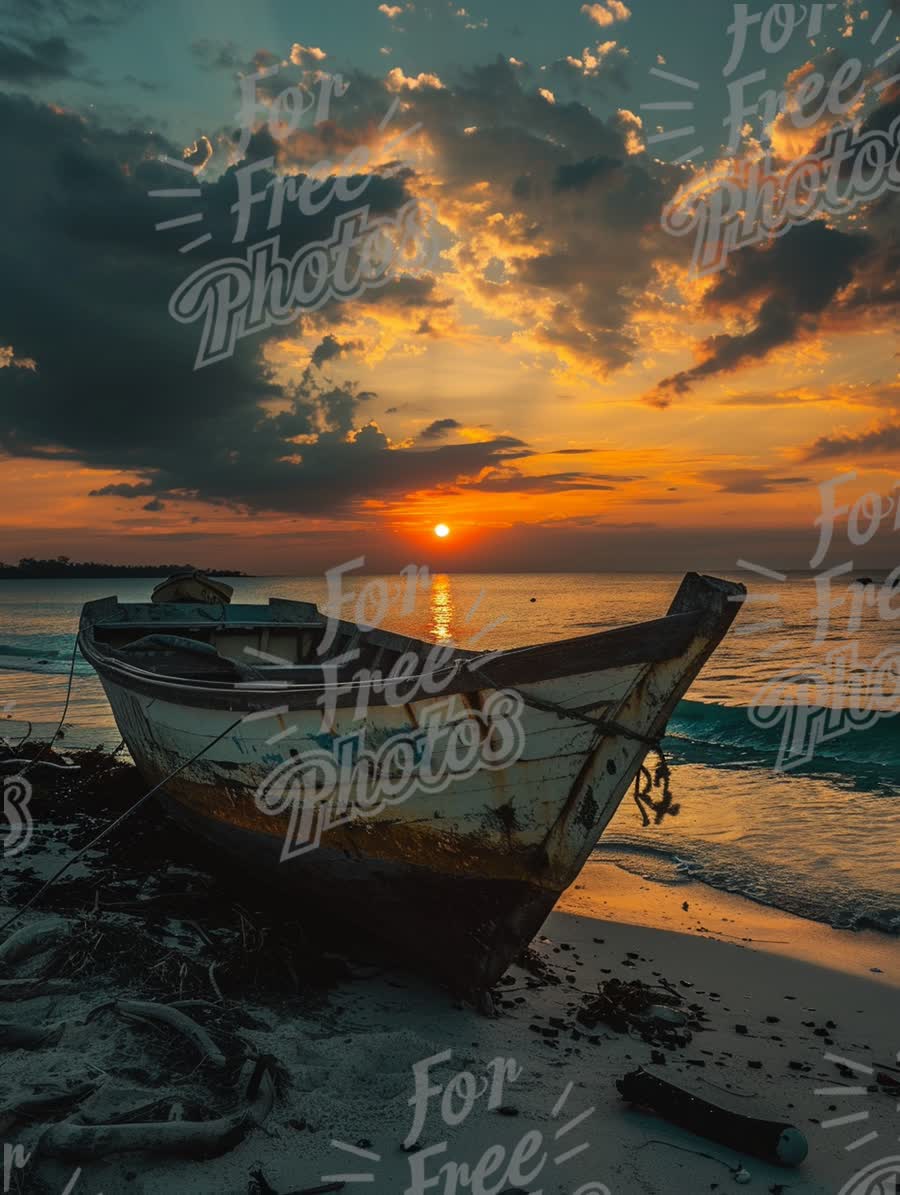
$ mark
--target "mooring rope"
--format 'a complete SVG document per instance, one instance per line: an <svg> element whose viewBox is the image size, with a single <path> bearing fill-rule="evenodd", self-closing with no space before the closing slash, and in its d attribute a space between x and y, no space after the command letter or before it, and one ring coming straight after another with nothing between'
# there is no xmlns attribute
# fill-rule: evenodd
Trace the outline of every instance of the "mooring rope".
<svg viewBox="0 0 900 1195"><path fill-rule="evenodd" d="M1 935L42 897L45 892L76 862L88 851L97 845L135 812L182 770L195 762L242 723L244 719L243 714L191 757L183 762L145 793L124 812L79 850L60 868L8 919L0 927Z"/></svg>
<svg viewBox="0 0 900 1195"><path fill-rule="evenodd" d="M643 827L650 825L649 809L654 815L655 824L660 824L666 816L677 816L681 805L674 803L671 791L671 772L662 747L662 736L651 736L643 734L614 720L599 718L576 709L571 709L552 701L534 696L514 687L504 686L505 690L518 696L523 703L539 710L595 727L607 735L623 737L646 745L657 756L657 765L652 771L642 762L635 778L634 799L641 815ZM471 671L478 675L494 689L501 688L482 668L472 666ZM662 790L660 798L655 798L652 794L655 787Z"/></svg>
<svg viewBox="0 0 900 1195"><path fill-rule="evenodd" d="M650 823L647 809L653 811L655 824L660 824L666 816L677 816L680 811L680 804L674 804L670 786L671 776L669 765L664 755L661 744L657 743L651 748L657 756L657 764L652 774L646 763L642 763L635 778L634 799L641 815L643 827L647 827ZM652 796L652 788L662 788L662 796L657 799Z"/></svg>

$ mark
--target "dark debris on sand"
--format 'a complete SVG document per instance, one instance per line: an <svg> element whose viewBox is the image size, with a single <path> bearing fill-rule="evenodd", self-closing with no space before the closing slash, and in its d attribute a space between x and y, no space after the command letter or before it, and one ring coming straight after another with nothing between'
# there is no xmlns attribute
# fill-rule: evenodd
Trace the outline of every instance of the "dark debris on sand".
<svg viewBox="0 0 900 1195"><path fill-rule="evenodd" d="M70 920L71 934L44 977L88 979L101 974L150 998L177 999L196 998L217 999L254 994L306 996L312 998L348 975L346 964L315 941L315 927L301 922L285 904L252 884L164 816L152 800L141 807L45 892L31 913L57 913ZM78 768L41 766L64 763L59 753L30 744L20 750L22 757L42 756L28 774L34 792L29 806L37 830L30 851L9 862L0 879L0 903L12 909L20 908L52 873L126 811L146 792L147 785L134 766L98 749L66 755Z"/></svg>

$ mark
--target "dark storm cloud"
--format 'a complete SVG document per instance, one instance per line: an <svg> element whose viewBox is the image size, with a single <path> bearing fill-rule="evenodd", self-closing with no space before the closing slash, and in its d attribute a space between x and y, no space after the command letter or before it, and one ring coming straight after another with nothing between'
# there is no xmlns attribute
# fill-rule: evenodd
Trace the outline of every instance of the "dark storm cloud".
<svg viewBox="0 0 900 1195"><path fill-rule="evenodd" d="M455 419L451 418L442 418L434 421L425 428L420 434L420 439L429 440L434 440L443 438L451 431L461 428L462 424Z"/></svg>
<svg viewBox="0 0 900 1195"><path fill-rule="evenodd" d="M342 354L352 351L358 345L354 342L341 343L332 334L327 334L315 349L311 357L311 364L319 368L327 362L339 358Z"/></svg>
<svg viewBox="0 0 900 1195"><path fill-rule="evenodd" d="M558 167L554 180L554 187L557 191L570 190L584 190L592 183L602 183L624 164L621 159L597 155L572 164L563 163Z"/></svg>
<svg viewBox="0 0 900 1195"><path fill-rule="evenodd" d="M322 339L299 383L289 388L277 385L261 359L259 342L240 340L233 356L210 369L194 372L195 331L168 318L167 299L187 271L216 256L229 241L232 173L202 187L207 227L214 239L187 263L153 226L162 213L146 191L184 180L147 155L174 151L158 138L108 132L23 100L0 99L0 150L20 181L9 220L0 232L0 250L20 286L0 295L0 330L20 358L35 358L37 370L11 367L0 371L0 445L13 454L81 460L92 466L135 472L143 481L112 483L97 490L98 496L143 499L151 512L165 499L188 499L284 511L340 513L360 498L384 498L494 472L532 454L520 440L504 435L482 442L396 450L375 424L358 425L359 408L372 396L349 385L332 386L320 376L320 368L350 347L330 334ZM378 302L412 308L442 306L431 279L398 279L378 297ZM290 217L282 228L283 254L327 232L334 210L318 220ZM375 180L365 194L375 210L393 211L408 198L401 180ZM265 212L248 239L262 235ZM558 485L582 479L556 477Z"/></svg>
<svg viewBox="0 0 900 1195"><path fill-rule="evenodd" d="M663 380L648 398L655 405L666 406L673 395L687 393L696 381L764 359L772 350L818 328L823 316L833 315L849 324L896 306L900 300L900 197L889 189L864 208L866 234L846 233L817 220L792 228L769 247L749 247L732 254L722 275L704 299L709 312L716 315L729 308L736 311L757 302L754 326L742 334L713 336L700 346L704 358L698 365ZM893 86L861 123L859 141L875 130L887 132L900 115L900 88ZM853 157L849 156L840 169L847 175L853 170ZM840 59L829 51L832 68Z"/></svg>
<svg viewBox="0 0 900 1195"><path fill-rule="evenodd" d="M195 40L191 44L191 53L196 62L205 69L214 70L219 69L230 71L242 70L246 68L246 64L234 42L204 38Z"/></svg>
<svg viewBox="0 0 900 1195"><path fill-rule="evenodd" d="M887 190L866 208L866 230L878 241L879 251L870 255L857 273L854 284L840 302L839 308L850 313L894 307L900 300L900 195L894 190ZM886 133L900 117L900 87L896 84L885 92L884 101L875 108L863 122L860 131L860 139L875 131ZM842 168L845 173L852 171L854 158L849 157Z"/></svg>
<svg viewBox="0 0 900 1195"><path fill-rule="evenodd" d="M154 489L150 484L112 483L96 489L89 491L89 496L113 496L127 498L135 498L152 494Z"/></svg>
<svg viewBox="0 0 900 1195"><path fill-rule="evenodd" d="M152 159L160 153L178 154L158 136L112 132L21 98L0 97L0 154L15 185L6 191L6 218L0 228L0 256L17 285L0 292L0 343L12 344L19 359L34 358L37 370L12 366L0 371L0 448L14 455L85 461L88 466L127 471L142 479L102 488L102 494L151 500L174 497L289 511L339 511L362 497L382 497L455 480L530 455L521 441L505 435L486 442L396 451L375 424L359 425L358 414L370 395L327 383L312 366L294 387L278 386L261 357L262 340L239 339L233 356L208 369L193 371L197 328L176 323L168 315L168 297L189 272L231 250L233 172L202 186L202 199L190 206L203 209L213 240L186 258L176 251L185 234L153 231L155 221L182 213L147 196L148 189L184 185L184 175ZM330 232L340 203L313 219L288 208L281 230L283 255ZM375 300L414 306L440 304L428 279L399 280ZM402 180L374 178L365 193L373 211L391 213L409 199ZM312 353L318 366L345 350L347 344L327 336ZM263 238L266 213L252 223L248 241ZM314 437L298 445L295 436Z"/></svg>
<svg viewBox="0 0 900 1195"><path fill-rule="evenodd" d="M877 428L856 434L847 434L821 437L812 445L806 454L806 459L811 461L832 459L851 456L868 457L876 456L897 457L900 453L900 423L888 423Z"/></svg>
<svg viewBox="0 0 900 1195"><path fill-rule="evenodd" d="M704 359L699 365L662 380L650 400L665 405L673 394L686 394L696 382L719 373L732 371L748 362L764 359L772 350L796 339L802 332L814 330L822 313L854 278L854 272L876 245L869 236L848 234L817 221L792 228L769 247L747 247L731 254L724 270L704 299L708 312L717 316L728 309L745 310L756 302L755 324L746 333L716 335L703 342Z"/></svg>
<svg viewBox="0 0 900 1195"><path fill-rule="evenodd" d="M122 23L144 7L148 0L5 0L2 18L7 29L43 30L65 28L78 32L101 33Z"/></svg>
<svg viewBox="0 0 900 1195"><path fill-rule="evenodd" d="M53 36L41 39L23 38L17 42L0 40L0 80L17 84L32 84L65 77L70 75L72 67L81 57L62 36Z"/></svg>

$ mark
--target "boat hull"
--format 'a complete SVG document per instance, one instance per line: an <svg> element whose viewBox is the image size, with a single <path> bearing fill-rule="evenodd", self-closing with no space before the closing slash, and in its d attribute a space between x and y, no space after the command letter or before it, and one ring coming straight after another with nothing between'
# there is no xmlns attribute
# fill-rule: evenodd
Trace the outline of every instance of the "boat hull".
<svg viewBox="0 0 900 1195"><path fill-rule="evenodd" d="M735 586L696 579L683 585L667 619L617 633L584 637L576 651L570 642L510 653L453 680L450 691L423 695L402 705L372 702L361 716L355 704L336 705L326 721L301 692L262 696L250 684L225 693L217 687L215 701L123 671L84 642L133 758L172 816L250 873L283 890L320 923L352 923L395 947L401 958L438 974L459 991L491 986L539 928L561 892L572 883L641 768L646 752L736 613ZM377 801L363 773L354 772L358 801L347 808L304 790L307 800L267 800L273 775L293 775L316 757L336 755L349 739L375 751L418 735L438 717L451 725L474 719L484 747L509 732L509 694L515 695L516 750L503 762L455 771L444 766L452 753L449 738L433 749L435 770L445 778L438 786L412 783L396 800Z"/></svg>
<svg viewBox="0 0 900 1195"><path fill-rule="evenodd" d="M366 935L390 948L392 955L430 973L462 994L490 987L543 924L558 895L526 880L500 879L444 872L440 868L322 847L307 855L282 861L281 841L268 834L236 827L227 822L198 815L194 807L164 794L159 800L169 816L190 833L202 838L242 873L252 875L283 895L286 913L312 927L319 939L332 937L338 945L349 931Z"/></svg>

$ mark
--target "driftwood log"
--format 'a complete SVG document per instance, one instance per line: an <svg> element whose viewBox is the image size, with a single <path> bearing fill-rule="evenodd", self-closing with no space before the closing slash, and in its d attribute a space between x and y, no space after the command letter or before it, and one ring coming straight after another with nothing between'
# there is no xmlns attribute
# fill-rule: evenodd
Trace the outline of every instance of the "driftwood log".
<svg viewBox="0 0 900 1195"><path fill-rule="evenodd" d="M745 1154L750 1153L767 1161L785 1166L798 1166L808 1154L807 1141L800 1131L787 1123L760 1119L729 1111L675 1086L667 1081L640 1068L617 1081L617 1087L624 1099L631 1103L649 1108L674 1124Z"/></svg>
<svg viewBox="0 0 900 1195"><path fill-rule="evenodd" d="M0 966L4 967L30 957L54 947L70 934L69 926L65 922L56 920L39 922L22 927L0 944Z"/></svg>
<svg viewBox="0 0 900 1195"><path fill-rule="evenodd" d="M4 1133L15 1124L21 1122L42 1122L56 1114L70 1115L73 1108L84 1102L97 1088L98 1082L89 1081L68 1089L56 1088L41 1092L11 1097L8 1103L0 1106L0 1133Z"/></svg>
<svg viewBox="0 0 900 1195"><path fill-rule="evenodd" d="M0 1001L14 1001L25 1000L40 996L56 995L73 991L76 985L72 981L60 979L19 978L0 979Z"/></svg>
<svg viewBox="0 0 900 1195"><path fill-rule="evenodd" d="M147 1001L118 1000L98 1006L89 1013L86 1019L90 1020L100 1012L109 1009L115 1011L129 1019L164 1025L182 1035L196 1048L203 1058L219 1069L226 1067L226 1058L207 1031L185 1013L174 1006Z"/></svg>
<svg viewBox="0 0 900 1195"><path fill-rule="evenodd" d="M171 1121L129 1124L83 1125L65 1122L52 1127L41 1137L40 1150L43 1155L70 1161L84 1162L119 1153L136 1152L175 1155L197 1159L219 1156L234 1148L244 1137L253 1123L246 1112L209 1121Z"/></svg>
<svg viewBox="0 0 900 1195"><path fill-rule="evenodd" d="M40 1027L34 1027L15 1022L0 1021L0 1049L34 1049L57 1044L60 1039L66 1025L62 1021Z"/></svg>
<svg viewBox="0 0 900 1195"><path fill-rule="evenodd" d="M42 1155L77 1162L91 1161L117 1153L144 1152L200 1159L218 1156L232 1150L253 1127L263 1123L273 1107L275 1088L266 1064L255 1068L246 1091L249 1106L242 1110L214 1120L196 1121L173 1119L158 1122L93 1125L77 1124L69 1121L50 1127L39 1140L38 1149Z"/></svg>

